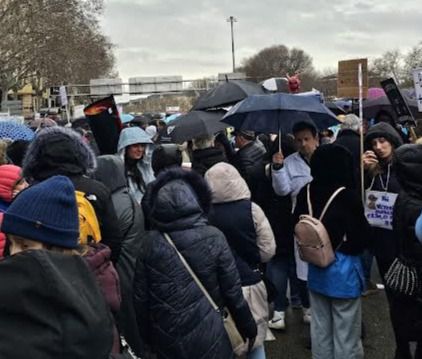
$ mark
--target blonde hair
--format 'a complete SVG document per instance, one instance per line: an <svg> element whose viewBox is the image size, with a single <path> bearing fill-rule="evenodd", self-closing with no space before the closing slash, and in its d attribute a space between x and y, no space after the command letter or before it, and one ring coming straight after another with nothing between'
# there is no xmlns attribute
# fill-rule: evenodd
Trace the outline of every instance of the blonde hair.
<svg viewBox="0 0 422 359"><path fill-rule="evenodd" d="M194 150L199 149L197 150L209 148L214 146L214 136L209 136L207 137L195 138L192 140L193 148Z"/></svg>

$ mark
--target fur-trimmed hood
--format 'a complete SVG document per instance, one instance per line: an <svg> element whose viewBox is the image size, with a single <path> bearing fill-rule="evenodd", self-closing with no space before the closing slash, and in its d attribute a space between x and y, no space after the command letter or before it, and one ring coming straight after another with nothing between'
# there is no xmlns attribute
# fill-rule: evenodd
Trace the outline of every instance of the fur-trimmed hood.
<svg viewBox="0 0 422 359"><path fill-rule="evenodd" d="M23 161L23 176L31 180L41 181L55 175L73 176L82 175L89 175L93 173L96 167L96 158L94 153L90 147L84 142L79 134L72 129L60 127L50 127L40 131L30 145Z"/></svg>
<svg viewBox="0 0 422 359"><path fill-rule="evenodd" d="M151 193L147 200L148 207L151 208L150 217L151 222L159 231L171 231L182 230L207 224L206 214L209 212L211 204L211 192L208 186L202 177L193 171L188 171L178 168L173 168L162 172L152 184Z"/></svg>

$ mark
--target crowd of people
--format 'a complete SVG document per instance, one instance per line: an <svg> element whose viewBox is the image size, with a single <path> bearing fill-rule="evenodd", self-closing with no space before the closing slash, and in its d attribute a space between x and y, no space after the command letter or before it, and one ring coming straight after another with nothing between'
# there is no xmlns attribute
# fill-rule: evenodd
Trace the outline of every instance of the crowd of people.
<svg viewBox="0 0 422 359"><path fill-rule="evenodd" d="M0 277L3 282L0 288L0 358L135 358L226 359L233 358L266 359L265 342L274 339L271 330L286 330L286 311L289 306L302 311L303 331L310 331L313 359L361 359L365 356L362 343L363 325L361 297L374 288L371 278L373 257L385 288L396 347L395 359L422 358L422 144L414 144L393 124L381 121L365 130L363 157L360 148L359 119L351 113L344 118L339 132L328 137L310 120L298 121L290 134L269 135L241 129L193 139L184 145L169 143L164 123L132 123L121 131L115 155L99 155L92 136L88 136L86 128L75 129L58 126L39 128L33 140L0 143ZM295 226L305 215L317 219L328 236L334 255L333 261L325 267L304 260L300 242L295 239ZM243 343L235 345L227 325L233 321ZM360 181L362 160L364 183ZM375 205L380 198L385 202L380 206ZM415 353L410 342L417 342Z"/></svg>

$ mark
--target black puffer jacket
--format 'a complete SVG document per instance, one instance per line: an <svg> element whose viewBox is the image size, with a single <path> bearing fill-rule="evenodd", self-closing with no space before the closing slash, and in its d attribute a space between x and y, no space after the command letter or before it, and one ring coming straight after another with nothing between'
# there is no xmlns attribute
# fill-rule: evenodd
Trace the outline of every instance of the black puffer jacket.
<svg viewBox="0 0 422 359"><path fill-rule="evenodd" d="M11 359L31 358L36 359L107 359L111 350L113 337L111 315L94 277L87 265L81 257L56 253L43 250L34 250L19 253L0 261L0 334L2 339L0 343L0 357Z"/></svg>
<svg viewBox="0 0 422 359"><path fill-rule="evenodd" d="M255 337L257 333L256 325L246 302L243 297L239 277L232 254L223 234L214 227L207 225L206 214L210 208L211 198L209 190L202 178L194 172L189 172L179 169L173 169L162 173L153 184L150 207L152 224L157 230L150 232L146 239L146 250L138 260L134 282L134 295L138 324L142 335L157 353L159 358L197 359L206 358L224 359L232 357L232 349L222 324L220 314L214 311L209 303L181 262L174 249L167 242L161 233L168 233L181 253L185 258L219 307L228 306L240 331L244 337Z"/></svg>
<svg viewBox="0 0 422 359"><path fill-rule="evenodd" d="M119 275L121 291L122 301L120 310L116 317L118 326L121 332L137 356L142 356L142 342L137 325L133 301L133 286L132 286L137 256L141 249L143 243L144 229L144 219L142 210L129 193L125 176L125 170L123 161L117 156L113 155L105 155L97 158L98 166L94 177L105 184L111 192L111 196L115 209L121 231L124 237L118 262L116 266Z"/></svg>

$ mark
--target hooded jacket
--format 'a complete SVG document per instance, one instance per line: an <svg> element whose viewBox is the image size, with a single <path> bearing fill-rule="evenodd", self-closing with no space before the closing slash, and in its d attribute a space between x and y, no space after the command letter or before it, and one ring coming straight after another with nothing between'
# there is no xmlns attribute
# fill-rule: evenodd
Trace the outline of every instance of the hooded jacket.
<svg viewBox="0 0 422 359"><path fill-rule="evenodd" d="M255 347L262 345L266 337L268 326L269 315L267 298L267 293L259 271L260 264L268 262L274 255L276 246L272 229L262 209L250 200L251 194L245 181L231 164L219 163L209 169L204 176L211 188L213 205L210 215L210 222L224 233L236 261L246 299L253 314L258 328L258 335L255 343Z"/></svg>
<svg viewBox="0 0 422 359"><path fill-rule="evenodd" d="M311 290L326 296L336 298L352 299L360 297L364 287L364 280L362 264L359 256L363 251L369 238L370 228L364 214L362 203L357 193L353 188L354 176L353 160L350 152L342 146L331 144L327 144L318 148L314 153L311 160L311 172L313 179L310 185L310 195L313 217L319 218L328 200L339 187L346 187L332 201L321 221L328 233L333 250L336 254L336 261L330 266L322 268L309 264L308 285ZM298 195L294 216L297 222L300 215L310 214L307 198L307 186L305 186ZM337 267L338 262L345 264Z"/></svg>
<svg viewBox="0 0 422 359"><path fill-rule="evenodd" d="M163 237L162 232L168 233L175 245L191 267L216 303L221 308L226 306L230 311L241 334L245 337L256 337L256 326L248 306L242 295L240 279L229 247L222 233L214 227L208 225L206 215L210 209L211 197L209 190L204 181L198 174L180 169L172 169L161 173L152 185L149 207L151 211L150 219L156 230L149 232L145 240L145 250L138 259L134 281L134 294L138 325L142 336L157 354L158 358L199 359L204 358L227 359L232 357L232 349L218 312L214 311L206 298L180 260L176 252Z"/></svg>
<svg viewBox="0 0 422 359"><path fill-rule="evenodd" d="M17 166L13 165L1 165L0 168L0 226L3 220L3 214L7 209L10 203L12 202L13 190L17 182L22 178L21 173L21 168ZM3 257L4 250L6 242L6 237L4 233L0 231L0 258Z"/></svg>
<svg viewBox="0 0 422 359"><path fill-rule="evenodd" d="M108 359L112 345L112 323L109 310L91 272L82 258L41 250L22 252L0 261L0 314L1 326L0 357L14 359L30 357L34 359Z"/></svg>
<svg viewBox="0 0 422 359"><path fill-rule="evenodd" d="M380 122L369 128L367 132L364 140L364 144L366 149L371 149L371 141L376 138L384 137L396 148L402 145L403 143L402 139L398 132L389 124L385 122Z"/></svg>
<svg viewBox="0 0 422 359"><path fill-rule="evenodd" d="M155 179L151 164L151 158L153 150L152 144L153 143L150 137L145 131L138 127L130 127L122 130L120 134L118 145L118 154L123 161L127 161L125 157L126 153L126 148L131 145L136 144L146 144L145 154L143 158L136 162L136 166L139 171L145 186L147 185ZM146 188L140 188L136 183L131 176L128 175L128 163L125 162L126 170L126 177L130 192L134 197L138 204L140 204Z"/></svg>
<svg viewBox="0 0 422 359"><path fill-rule="evenodd" d="M110 195L110 191L101 183L88 177L95 171L96 165L96 159L94 154L88 145L82 141L81 136L73 130L60 127L50 127L40 131L29 147L23 162L23 176L33 182L38 182L55 175L63 175L69 177L73 184L76 190L84 192L87 196L93 206L99 222L101 233L102 243L109 246L112 251L112 261L116 262L119 255L122 239L122 235L119 228L115 211Z"/></svg>
<svg viewBox="0 0 422 359"><path fill-rule="evenodd" d="M135 270L136 259L141 249L143 243L144 227L144 216L140 207L129 193L125 175L124 163L117 155L105 155L97 158L98 166L94 177L105 184L111 192L111 196L115 209L123 239L120 255L116 267L119 275L122 300L120 310L116 316L119 329L136 355L141 356L142 352L142 345L140 336L137 325L133 302L133 288L132 284Z"/></svg>

